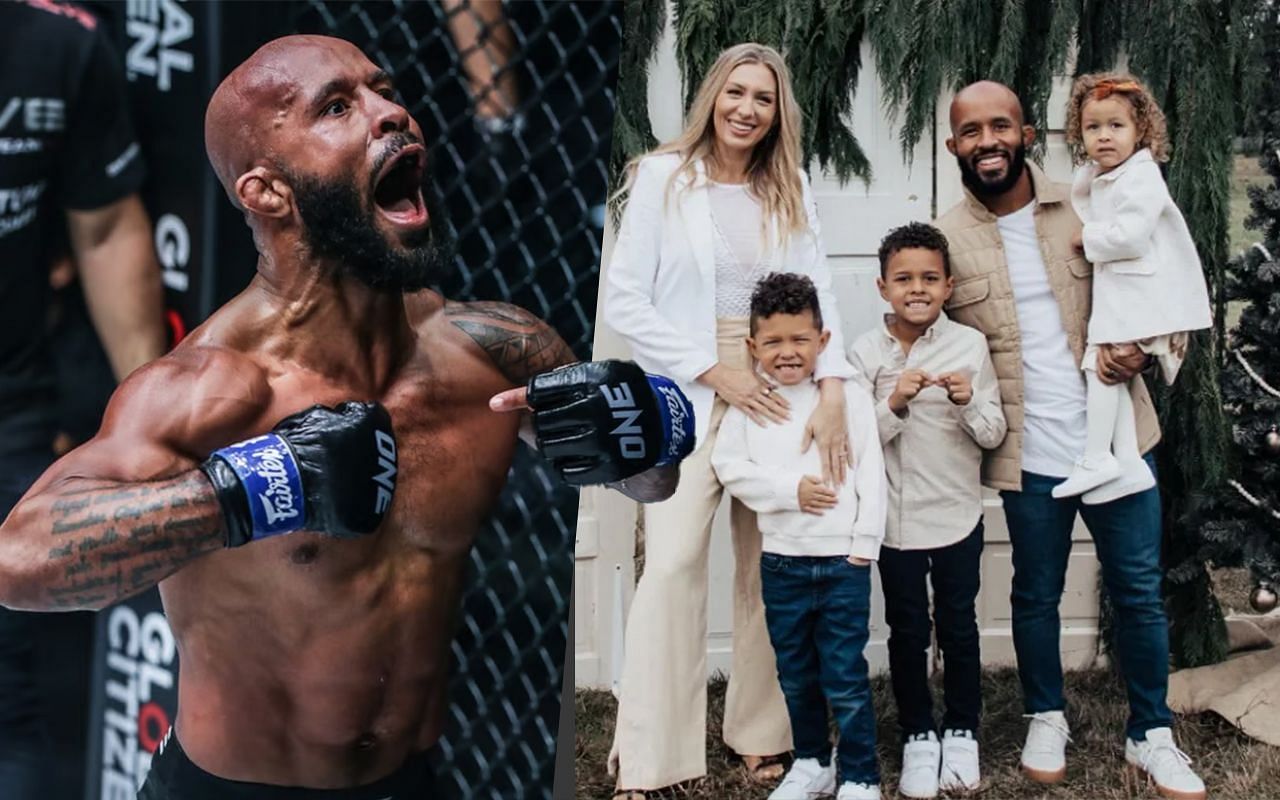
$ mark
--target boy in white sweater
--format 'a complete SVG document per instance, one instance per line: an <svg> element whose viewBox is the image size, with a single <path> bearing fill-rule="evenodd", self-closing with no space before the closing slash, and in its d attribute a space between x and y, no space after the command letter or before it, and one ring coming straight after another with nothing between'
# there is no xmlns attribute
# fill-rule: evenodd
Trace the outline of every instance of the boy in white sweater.
<svg viewBox="0 0 1280 800"><path fill-rule="evenodd" d="M726 413L711 458L720 481L731 494L757 513L763 540L761 571L766 621L791 722L797 760L769 800L806 800L835 793L837 764L833 763L826 711L829 702L840 733L836 756L841 779L837 800L877 800L880 796L875 744L875 718L863 649L869 637L870 562L877 559L885 526L886 483L874 411L865 389L853 381L846 382L846 410L849 434L855 451L851 472L843 485L823 485L817 448L801 449L806 419L818 402L818 387L813 377L816 359L828 343L813 283L805 276L777 272L760 281L751 299L749 348L760 369L789 404L790 417L785 423L760 427L734 407Z"/></svg>
<svg viewBox="0 0 1280 800"><path fill-rule="evenodd" d="M983 333L949 320L941 309L952 292L948 244L943 234L928 224L914 223L890 231L880 246L880 292L892 307L883 324L861 336L851 347L851 361L872 390L889 485L886 535L878 565L890 634L888 645L892 683L904 745L899 792L909 798L936 798L940 788L968 792L980 784L977 733L981 708L979 637L974 604L979 587L983 536L980 470L983 449L998 446L1006 434L998 384ZM933 617L945 662L945 706L942 742L937 738L928 682L928 651L931 645L929 577L933 587Z"/></svg>

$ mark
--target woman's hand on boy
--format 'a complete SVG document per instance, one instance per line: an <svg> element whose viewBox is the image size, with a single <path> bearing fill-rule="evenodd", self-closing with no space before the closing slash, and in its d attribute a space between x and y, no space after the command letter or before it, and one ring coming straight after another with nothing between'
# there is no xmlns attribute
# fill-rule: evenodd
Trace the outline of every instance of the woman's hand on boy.
<svg viewBox="0 0 1280 800"><path fill-rule="evenodd" d="M846 560L851 564L858 567L869 566L871 562L867 559L854 556L849 556Z"/></svg>
<svg viewBox="0 0 1280 800"><path fill-rule="evenodd" d="M950 401L954 404L960 406L968 405L972 398L972 385L970 376L962 372L947 372L937 377L934 382L946 389Z"/></svg>
<svg viewBox="0 0 1280 800"><path fill-rule="evenodd" d="M835 507L838 498L834 490L824 484L820 478L813 476L806 475L801 478L797 488L797 498L801 512L817 515L821 515L825 511Z"/></svg>
<svg viewBox="0 0 1280 800"><path fill-rule="evenodd" d="M898 381L897 385L887 401L889 408L900 417L905 415L909 402L915 398L923 389L933 385L935 381L925 371L918 369L908 369L903 372Z"/></svg>
<svg viewBox="0 0 1280 800"><path fill-rule="evenodd" d="M774 386L749 370L732 368L717 364L697 379L711 388L730 405L741 410L757 425L764 426L768 420L780 424L789 418L789 403L776 391Z"/></svg>
<svg viewBox="0 0 1280 800"><path fill-rule="evenodd" d="M848 467L851 460L844 385L844 380L836 378L824 378L820 383L820 398L806 425L802 438L801 453L807 452L810 446L816 442L822 468L822 481L829 486L839 486L845 483Z"/></svg>
<svg viewBox="0 0 1280 800"><path fill-rule="evenodd" d="M1082 234L1082 230L1077 230L1073 235L1071 242L1071 245L1074 251L1083 254L1084 252L1084 247Z"/></svg>

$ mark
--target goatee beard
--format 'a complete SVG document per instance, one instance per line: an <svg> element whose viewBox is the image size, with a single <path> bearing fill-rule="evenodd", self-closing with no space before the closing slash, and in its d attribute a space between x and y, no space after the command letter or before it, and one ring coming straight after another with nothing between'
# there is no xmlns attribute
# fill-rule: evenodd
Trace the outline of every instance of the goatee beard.
<svg viewBox="0 0 1280 800"><path fill-rule="evenodd" d="M292 186L303 225L303 243L313 256L337 265L338 274L354 277L374 290L408 292L425 289L439 282L453 261L455 245L451 227L443 212L438 194L430 181L425 181L422 190L429 221L427 227L404 240L404 248L394 248L376 225L376 212L366 204L356 190L354 177L327 181L282 170Z"/></svg>
<svg viewBox="0 0 1280 800"><path fill-rule="evenodd" d="M1009 164L1004 177L994 182L985 182L971 163L982 156L997 152L1006 152L1002 149L990 149L980 152L976 152L968 159L957 157L963 184L977 197L989 197L1001 195L1014 188L1022 176L1025 168L1026 150L1026 143L1020 142L1010 155Z"/></svg>

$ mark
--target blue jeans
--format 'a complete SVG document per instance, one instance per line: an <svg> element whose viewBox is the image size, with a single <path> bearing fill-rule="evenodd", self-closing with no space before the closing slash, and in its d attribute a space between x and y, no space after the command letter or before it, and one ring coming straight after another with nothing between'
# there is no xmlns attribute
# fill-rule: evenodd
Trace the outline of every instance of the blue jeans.
<svg viewBox="0 0 1280 800"><path fill-rule="evenodd" d="M768 631L775 651L779 680L788 708L797 758L814 758L824 765L830 764L831 748L826 710L829 702L839 731L838 762L841 781L879 784L879 774L875 748L875 717L864 651L869 636L870 566L854 566L844 557L793 557L764 552L761 556L762 590Z"/></svg>
<svg viewBox="0 0 1280 800"><path fill-rule="evenodd" d="M1026 713L1065 709L1059 648L1060 632L1059 603L1062 596L1075 516L1079 512L1094 541L1104 583L1115 610L1116 656L1125 681L1130 711L1125 733L1136 742L1145 739L1146 730L1171 725L1172 716L1166 702L1169 649L1168 629L1161 591L1162 571L1160 562L1162 533L1160 498L1155 488L1101 505L1084 505L1078 497L1054 499L1049 492L1064 479L1022 472L1022 492L1001 491L1013 551L1012 626ZM1149 454L1144 458L1154 471L1154 458Z"/></svg>

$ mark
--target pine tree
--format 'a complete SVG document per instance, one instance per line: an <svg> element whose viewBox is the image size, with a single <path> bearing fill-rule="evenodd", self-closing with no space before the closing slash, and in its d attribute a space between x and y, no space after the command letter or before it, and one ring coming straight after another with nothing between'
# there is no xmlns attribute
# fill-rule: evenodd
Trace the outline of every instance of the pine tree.
<svg viewBox="0 0 1280 800"><path fill-rule="evenodd" d="M1206 527L1206 543L1200 556L1223 566L1248 566L1256 583L1280 588L1280 433L1275 433L1280 426L1280 294L1280 87L1273 81L1280 68L1280 9L1267 8L1260 37L1268 76L1259 104L1258 125L1263 136L1259 164L1271 178L1270 185L1250 187L1251 215L1245 225L1262 233L1264 241L1232 260L1226 269L1226 297L1242 306L1239 321L1231 331L1222 371L1222 392L1231 419L1233 464L1232 481L1210 512L1219 519Z"/></svg>

